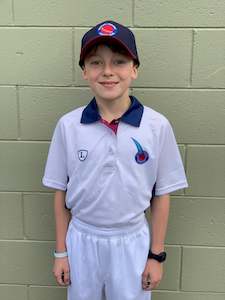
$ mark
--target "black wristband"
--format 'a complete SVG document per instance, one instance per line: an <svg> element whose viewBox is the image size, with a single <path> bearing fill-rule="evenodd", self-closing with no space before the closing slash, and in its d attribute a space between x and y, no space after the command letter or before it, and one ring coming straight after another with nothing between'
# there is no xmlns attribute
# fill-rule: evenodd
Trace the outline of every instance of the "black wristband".
<svg viewBox="0 0 225 300"><path fill-rule="evenodd" d="M148 259L154 259L159 262L161 263L165 261L166 259L166 252L162 252L158 254L154 254L151 250L149 250L148 257Z"/></svg>

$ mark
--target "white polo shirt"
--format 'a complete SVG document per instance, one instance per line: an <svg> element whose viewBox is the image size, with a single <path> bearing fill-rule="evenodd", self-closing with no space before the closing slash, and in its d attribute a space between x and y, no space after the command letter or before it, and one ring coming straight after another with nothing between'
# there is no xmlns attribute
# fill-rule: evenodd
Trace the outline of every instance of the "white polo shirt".
<svg viewBox="0 0 225 300"><path fill-rule="evenodd" d="M66 205L71 211L72 215L82 221L96 226L113 227L119 227L137 223L143 218L145 210L149 207L153 188L155 184L155 195L163 195L188 186L179 150L169 121L161 114L148 107L142 105L135 97L131 96L131 105L127 112L121 117L116 134L109 128L101 122L95 98L85 107L81 107L70 112L61 117L56 126L50 146L44 176L42 181L45 186L59 190L66 191Z"/></svg>

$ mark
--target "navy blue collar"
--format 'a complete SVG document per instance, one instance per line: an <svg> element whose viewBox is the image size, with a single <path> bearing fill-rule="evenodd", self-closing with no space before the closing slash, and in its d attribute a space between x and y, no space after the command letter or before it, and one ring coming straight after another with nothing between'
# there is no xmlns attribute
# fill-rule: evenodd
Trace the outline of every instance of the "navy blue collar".
<svg viewBox="0 0 225 300"><path fill-rule="evenodd" d="M139 127L143 113L144 108L143 106L134 96L130 96L131 102L131 104L128 110L121 116L120 121L124 122L136 127ZM98 111L98 108L95 97L90 102L84 109L82 113L81 119L80 123L87 124L95 122L101 119L101 117Z"/></svg>

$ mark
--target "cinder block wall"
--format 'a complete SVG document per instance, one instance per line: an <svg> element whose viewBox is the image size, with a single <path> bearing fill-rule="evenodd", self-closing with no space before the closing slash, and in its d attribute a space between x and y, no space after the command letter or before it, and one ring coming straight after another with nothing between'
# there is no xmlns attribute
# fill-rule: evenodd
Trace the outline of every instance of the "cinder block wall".
<svg viewBox="0 0 225 300"><path fill-rule="evenodd" d="M0 5L0 271L0 299L9 300L65 300L65 289L56 287L51 271L53 262L52 255L54 246L53 191L42 187L41 180L50 139L57 120L64 113L86 103L92 96L81 78L78 63L80 38L89 26L106 19L113 19L129 26L135 32L141 59L140 75L131 91L144 103L167 116L173 125L184 163L190 186L186 191L177 192L172 195L170 219L166 243L168 254L168 260L165 265L165 276L159 288L153 295L153 300L225 300L225 117L225 0L175 0L171 1L143 0L104 1L100 0L57 0L53 1L35 0L1 0Z"/></svg>

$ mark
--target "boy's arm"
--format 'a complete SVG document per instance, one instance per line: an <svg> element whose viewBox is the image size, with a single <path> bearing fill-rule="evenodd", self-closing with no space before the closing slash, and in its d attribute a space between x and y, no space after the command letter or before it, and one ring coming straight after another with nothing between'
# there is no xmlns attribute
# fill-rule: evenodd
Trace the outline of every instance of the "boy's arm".
<svg viewBox="0 0 225 300"><path fill-rule="evenodd" d="M155 196L151 201L151 216L150 220L151 238L151 251L156 254L158 254L164 250L164 243L166 235L168 221L169 213L170 202L170 198L169 193L161 196ZM147 290L151 290L157 287L162 279L163 271L163 264L153 259L148 259L142 276L142 285L143 289ZM150 286L147 286L147 282L149 279L151 283Z"/></svg>
<svg viewBox="0 0 225 300"><path fill-rule="evenodd" d="M163 251L164 251L164 243L166 235L168 221L169 213L170 199L170 195L168 194L164 194L166 195L159 196L155 196L151 201L151 216L150 220L151 236L151 250L152 252L157 254Z"/></svg>
<svg viewBox="0 0 225 300"><path fill-rule="evenodd" d="M70 211L65 208L65 198L66 192L59 190L58 189L55 193L54 198L54 211L55 215L56 235L56 246L55 248L56 252L63 252L67 250L66 247L66 236L68 228L69 220L70 222L71 216ZM69 270L70 272L68 257L64 257L62 258L55 258L54 263L53 269L53 273L55 277L58 284L64 286L70 284L70 275Z"/></svg>
<svg viewBox="0 0 225 300"><path fill-rule="evenodd" d="M65 208L65 198L66 192L64 191L58 190L55 192L54 199L54 208L55 218L56 238L56 249L55 247L56 252L62 252L66 251L66 242L65 244L67 229L68 229L68 225L71 218L71 214L70 211Z"/></svg>

